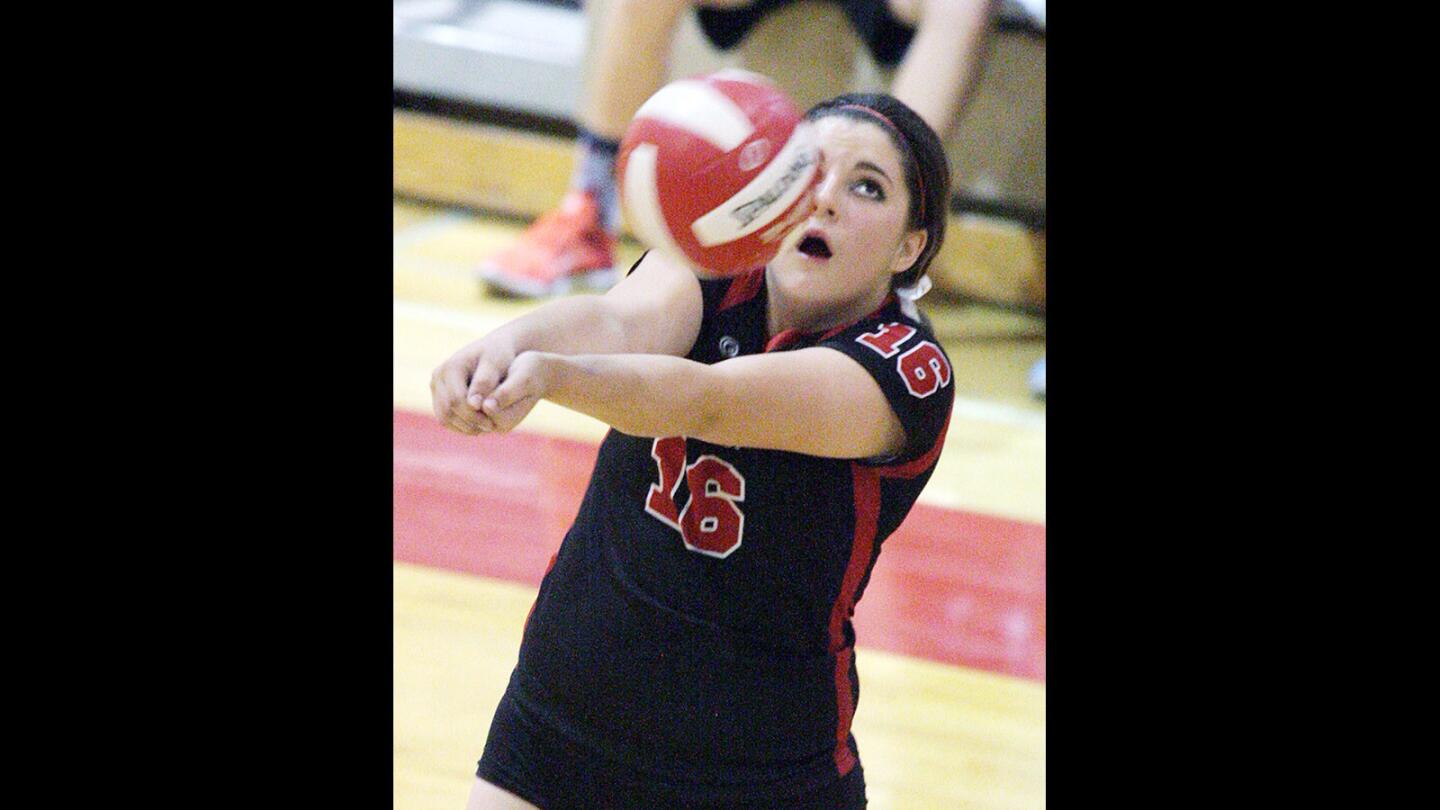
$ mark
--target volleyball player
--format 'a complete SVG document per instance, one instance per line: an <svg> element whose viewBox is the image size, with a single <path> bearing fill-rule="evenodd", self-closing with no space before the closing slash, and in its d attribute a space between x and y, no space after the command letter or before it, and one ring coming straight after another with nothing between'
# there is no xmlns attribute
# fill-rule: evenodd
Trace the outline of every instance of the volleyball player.
<svg viewBox="0 0 1440 810"><path fill-rule="evenodd" d="M610 423L578 514L541 584L510 682L492 721L468 808L564 808L733 807L856 809L865 805L864 774L851 724L860 693L852 616L887 537L899 526L928 480L941 452L953 401L952 366L913 302L929 286L925 270L944 238L949 173L939 136L911 109L888 95L856 94L825 101L808 111L820 141L821 171L813 212L788 236L775 260L733 279L707 280L652 250L607 294L554 300L464 347L433 372L432 387L436 417L455 431L478 436L513 429L542 398Z"/></svg>

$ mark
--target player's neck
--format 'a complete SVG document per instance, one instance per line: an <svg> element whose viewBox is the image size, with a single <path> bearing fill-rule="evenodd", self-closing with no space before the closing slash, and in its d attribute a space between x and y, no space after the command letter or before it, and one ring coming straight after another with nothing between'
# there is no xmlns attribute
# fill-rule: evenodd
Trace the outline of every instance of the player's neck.
<svg viewBox="0 0 1440 810"><path fill-rule="evenodd" d="M768 290L767 303L767 327L770 337L792 329L807 333L818 333L853 323L876 311L884 304L890 293L888 287L880 288L864 297L843 303L829 302L818 304L788 299L772 287Z"/></svg>

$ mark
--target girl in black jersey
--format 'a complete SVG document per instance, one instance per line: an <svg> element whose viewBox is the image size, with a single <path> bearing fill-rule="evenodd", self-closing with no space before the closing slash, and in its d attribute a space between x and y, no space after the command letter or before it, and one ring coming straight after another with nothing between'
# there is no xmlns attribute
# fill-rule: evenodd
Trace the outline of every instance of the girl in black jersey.
<svg viewBox="0 0 1440 810"><path fill-rule="evenodd" d="M924 273L943 239L950 174L939 138L912 110L888 95L854 94L825 101L806 113L820 136L821 172L813 213L791 233L774 261L733 279L704 280L662 253L648 252L609 293L554 301L462 348L432 374L436 418L469 435L512 430L542 397L611 424L583 503L541 585L511 681L493 720L468 808L864 807L866 788L851 725L859 693L851 618L885 538L898 527L935 467L953 403L952 366L913 304L929 285Z"/></svg>

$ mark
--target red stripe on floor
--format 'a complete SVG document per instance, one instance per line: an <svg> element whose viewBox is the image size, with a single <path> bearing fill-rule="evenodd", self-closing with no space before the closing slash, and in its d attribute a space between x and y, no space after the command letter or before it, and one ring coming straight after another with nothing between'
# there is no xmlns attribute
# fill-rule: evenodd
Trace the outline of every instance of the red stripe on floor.
<svg viewBox="0 0 1440 810"><path fill-rule="evenodd" d="M895 534L887 539L853 619L860 645L938 661L1043 681L1045 677L1045 529L1043 525L918 504ZM396 409L394 413L394 560L537 585L577 511L596 458L596 445L524 432L471 438L443 429L432 417Z"/></svg>

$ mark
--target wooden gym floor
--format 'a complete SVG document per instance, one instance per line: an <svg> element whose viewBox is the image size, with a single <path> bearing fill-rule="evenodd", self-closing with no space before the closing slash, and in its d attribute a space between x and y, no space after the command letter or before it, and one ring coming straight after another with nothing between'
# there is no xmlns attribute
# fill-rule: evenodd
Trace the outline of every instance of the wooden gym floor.
<svg viewBox="0 0 1440 810"><path fill-rule="evenodd" d="M863 694L854 720L873 808L1043 808L1045 804L1045 408L1026 391L1024 375L1045 350L1043 319L1006 309L948 301L934 294L922 301L956 367L957 405L941 463L911 517L887 543L856 617ZM430 414L428 383L430 371L459 346L537 304L489 297L469 275L477 260L517 236L524 222L396 198L393 223L394 253L394 806L403 810L462 809L492 715L516 658L522 626L545 566L575 514L604 425L542 401L521 429L507 436L465 437L442 430ZM619 258L627 267L641 248L626 242ZM397 131L397 189L401 172Z"/></svg>

